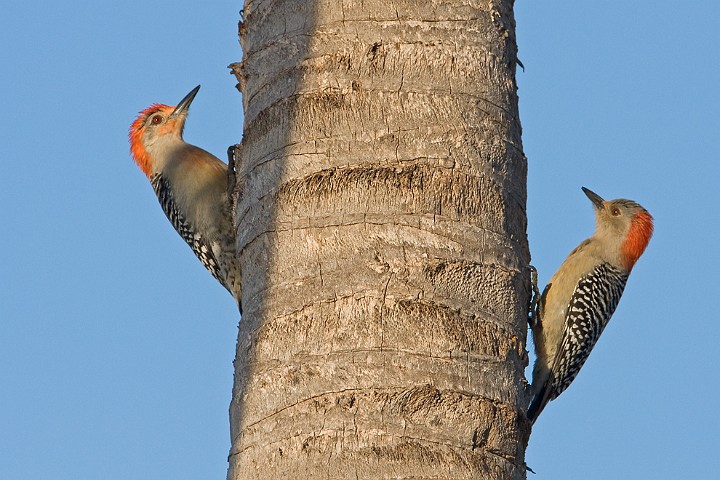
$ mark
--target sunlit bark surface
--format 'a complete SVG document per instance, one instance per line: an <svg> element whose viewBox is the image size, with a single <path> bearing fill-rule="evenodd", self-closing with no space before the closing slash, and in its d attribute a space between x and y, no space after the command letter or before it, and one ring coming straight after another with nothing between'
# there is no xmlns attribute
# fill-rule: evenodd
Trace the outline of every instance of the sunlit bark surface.
<svg viewBox="0 0 720 480"><path fill-rule="evenodd" d="M504 479L525 477L524 454L528 431L522 412L527 400L523 376L527 311L526 162L522 150L515 80L516 51L512 2L455 0L419 1L264 0L246 2L241 34L244 61L232 66L244 99L245 119L235 214L243 273L243 319L240 323L231 414L231 446L228 479Z"/></svg>

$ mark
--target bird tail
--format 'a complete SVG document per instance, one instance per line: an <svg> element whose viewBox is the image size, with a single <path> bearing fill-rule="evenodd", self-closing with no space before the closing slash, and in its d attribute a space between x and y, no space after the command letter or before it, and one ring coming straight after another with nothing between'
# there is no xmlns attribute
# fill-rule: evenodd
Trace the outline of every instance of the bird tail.
<svg viewBox="0 0 720 480"><path fill-rule="evenodd" d="M548 378L541 388L536 392L528 409L526 415L532 426L534 424L537 418L542 412L549 401L550 401L552 378Z"/></svg>

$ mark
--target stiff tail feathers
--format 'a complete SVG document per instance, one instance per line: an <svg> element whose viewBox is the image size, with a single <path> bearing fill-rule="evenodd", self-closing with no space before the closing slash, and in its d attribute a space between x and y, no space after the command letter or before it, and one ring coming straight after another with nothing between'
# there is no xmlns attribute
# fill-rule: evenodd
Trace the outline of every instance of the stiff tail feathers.
<svg viewBox="0 0 720 480"><path fill-rule="evenodd" d="M550 376L538 391L535 392L533 399L527 411L526 415L532 426L538 417L542 412L547 404L550 400L551 392L551 387L553 382L552 373Z"/></svg>

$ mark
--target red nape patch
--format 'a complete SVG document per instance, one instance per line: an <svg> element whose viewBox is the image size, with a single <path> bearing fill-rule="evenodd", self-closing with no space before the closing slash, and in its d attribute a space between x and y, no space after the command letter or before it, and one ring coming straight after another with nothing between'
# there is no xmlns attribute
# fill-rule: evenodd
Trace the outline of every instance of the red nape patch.
<svg viewBox="0 0 720 480"><path fill-rule="evenodd" d="M627 270L630 271L636 262L643 253L647 246L652 236L654 227L653 222L653 218L646 210L635 215L630 226L627 237L621 246L621 250L625 261Z"/></svg>
<svg viewBox="0 0 720 480"><path fill-rule="evenodd" d="M143 145L142 141L144 126L147 117L159 111L171 109L172 107L161 104L154 104L139 113L139 115L135 120L130 127L128 135L131 154L135 162L149 179L151 172L151 160Z"/></svg>

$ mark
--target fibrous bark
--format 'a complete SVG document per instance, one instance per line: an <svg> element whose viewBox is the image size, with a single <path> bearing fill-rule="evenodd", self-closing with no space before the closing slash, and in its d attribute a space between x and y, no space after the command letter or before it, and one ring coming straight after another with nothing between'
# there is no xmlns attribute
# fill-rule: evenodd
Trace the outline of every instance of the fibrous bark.
<svg viewBox="0 0 720 480"><path fill-rule="evenodd" d="M527 400L524 385L528 250L525 232L526 161L522 152L515 80L516 51L512 1L413 1L267 0L246 2L241 33L244 61L232 66L243 95L245 118L235 213L243 275L243 313L238 340L231 417L230 479L401 478L426 479L525 478L524 453L528 432L523 412Z"/></svg>

